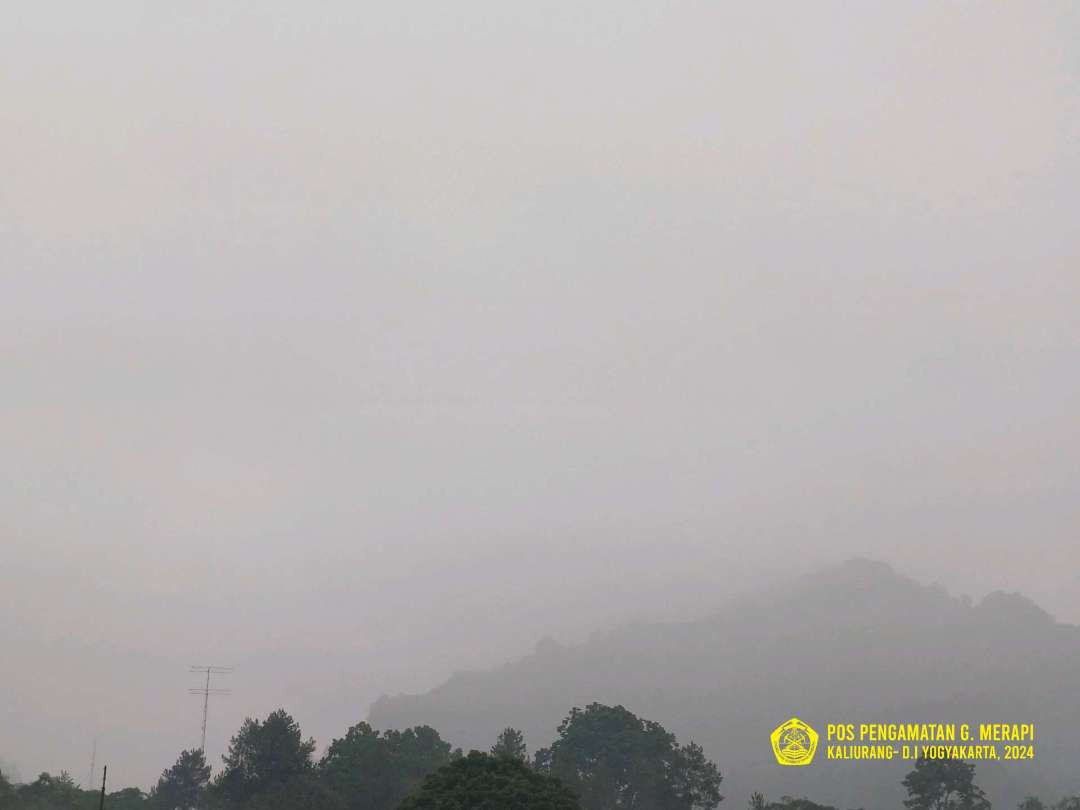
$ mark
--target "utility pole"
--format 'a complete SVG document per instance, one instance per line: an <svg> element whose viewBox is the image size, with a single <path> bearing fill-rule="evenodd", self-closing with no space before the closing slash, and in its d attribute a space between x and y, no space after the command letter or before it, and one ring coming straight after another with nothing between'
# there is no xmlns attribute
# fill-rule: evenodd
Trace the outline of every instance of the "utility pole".
<svg viewBox="0 0 1080 810"><path fill-rule="evenodd" d="M205 674L206 678L204 687L188 689L189 694L204 696L204 704L202 722L202 733L200 750L205 754L206 735L209 699L211 695L225 696L231 693L231 689L211 688L211 675L224 675L233 672L232 667L191 665L190 672L197 674Z"/></svg>
<svg viewBox="0 0 1080 810"><path fill-rule="evenodd" d="M100 796L99 810L104 810L106 793L106 787L107 765L103 766L103 774L101 791Z"/></svg>

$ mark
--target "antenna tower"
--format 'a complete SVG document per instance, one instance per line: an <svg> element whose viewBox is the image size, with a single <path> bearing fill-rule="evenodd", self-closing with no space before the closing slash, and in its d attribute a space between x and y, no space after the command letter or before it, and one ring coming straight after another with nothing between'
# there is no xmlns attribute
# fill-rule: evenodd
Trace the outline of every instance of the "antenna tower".
<svg viewBox="0 0 1080 810"><path fill-rule="evenodd" d="M205 686L189 689L189 694L203 696L204 700L202 723L202 730L200 750L205 754L206 735L209 700L210 695L223 696L231 694L231 689L211 688L211 679L213 675L226 675L233 671L233 667L209 666L193 665L189 668L191 673L205 675Z"/></svg>

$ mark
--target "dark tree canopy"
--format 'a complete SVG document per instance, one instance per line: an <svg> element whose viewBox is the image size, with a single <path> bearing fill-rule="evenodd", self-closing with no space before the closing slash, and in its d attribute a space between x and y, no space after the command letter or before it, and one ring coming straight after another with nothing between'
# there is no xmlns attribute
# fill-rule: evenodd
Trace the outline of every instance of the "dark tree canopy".
<svg viewBox="0 0 1080 810"><path fill-rule="evenodd" d="M527 750L523 733L519 730L508 726L499 735L491 750L491 754L495 756L505 756L525 761L527 757Z"/></svg>
<svg viewBox="0 0 1080 810"><path fill-rule="evenodd" d="M380 733L365 722L350 728L344 737L333 741L318 767L319 773L327 785L340 795L348 808L356 810L393 810L409 790L417 786L426 775L451 761L451 747L432 727L420 726L403 731L390 730Z"/></svg>
<svg viewBox="0 0 1080 810"><path fill-rule="evenodd" d="M559 737L550 748L536 752L536 768L529 761L522 731L509 726L499 734L489 754L475 751L464 757L429 726L379 732L364 722L352 726L342 738L333 740L318 764L313 761L315 741L304 737L297 722L281 708L262 720L246 719L231 740L215 779L202 749L183 750L172 766L163 771L149 795L134 787L117 787L104 798L109 810L462 810L716 810L721 775L696 744L681 745L658 724L641 720L622 707L594 705L572 711L559 727ZM57 776L43 773L31 784L14 784L0 773L0 810L97 810L100 791L80 788L67 772ZM808 803L804 806L755 807L750 810L833 810Z"/></svg>
<svg viewBox="0 0 1080 810"><path fill-rule="evenodd" d="M346 805L341 797L322 782L313 771L292 777L286 782L277 784L252 797L243 804L244 810L345 810Z"/></svg>
<svg viewBox="0 0 1080 810"><path fill-rule="evenodd" d="M820 804L806 798L794 798L790 796L782 796L780 800L775 802L766 802L764 796L758 792L752 795L750 806L759 810L836 810L834 806Z"/></svg>
<svg viewBox="0 0 1080 810"><path fill-rule="evenodd" d="M54 810L73 810L80 807L83 794L70 775L62 770L59 776L53 776L48 773L41 773L35 781L18 789L18 807Z"/></svg>
<svg viewBox="0 0 1080 810"><path fill-rule="evenodd" d="M558 737L551 747L537 752L535 759L537 769L560 779L579 796L582 806L588 810L615 810L625 808L649 808L653 810L713 810L722 799L719 789L722 778L715 764L706 759L700 746L693 743L680 747L675 737L657 723L640 719L622 706L612 707L594 703L584 709L574 708L558 727Z"/></svg>
<svg viewBox="0 0 1080 810"><path fill-rule="evenodd" d="M14 788L4 773L0 770L0 810L5 810L13 804L15 796L15 792Z"/></svg>
<svg viewBox="0 0 1080 810"><path fill-rule="evenodd" d="M211 769L205 760L203 751L195 749L182 751L175 764L163 772L151 794L151 799L156 810L199 810L205 806L205 791L210 779Z"/></svg>
<svg viewBox="0 0 1080 810"><path fill-rule="evenodd" d="M260 794L277 788L295 777L306 773L312 769L312 755L315 748L314 739L304 740L297 722L282 708L270 714L262 723L250 718L246 719L238 733L232 739L227 753L223 758L225 768L214 785L214 792L221 798L236 803L242 803Z"/></svg>
<svg viewBox="0 0 1080 810"><path fill-rule="evenodd" d="M919 757L914 768L902 782L909 796L903 803L910 810L989 810L990 804L982 790L974 782L975 765L951 758L933 759Z"/></svg>
<svg viewBox="0 0 1080 810"><path fill-rule="evenodd" d="M144 810L148 797L141 789L134 787L128 787L108 794L106 798L105 807L109 810ZM90 806L95 809L99 806L93 803L93 799L98 797L97 792L92 792ZM84 807L88 806L84 803Z"/></svg>
<svg viewBox="0 0 1080 810"><path fill-rule="evenodd" d="M405 799L400 806L400 810L581 810L574 795L556 779L536 772L520 760L509 757L493 756L474 751L433 772L423 782L419 790Z"/></svg>

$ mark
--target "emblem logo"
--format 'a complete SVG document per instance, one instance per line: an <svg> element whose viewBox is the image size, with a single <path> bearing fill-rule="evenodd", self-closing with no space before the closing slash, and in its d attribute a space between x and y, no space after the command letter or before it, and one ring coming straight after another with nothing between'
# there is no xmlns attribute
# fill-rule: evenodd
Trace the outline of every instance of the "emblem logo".
<svg viewBox="0 0 1080 810"><path fill-rule="evenodd" d="M786 766L802 766L809 765L812 761L817 748L819 736L815 730L798 718L794 717L776 728L771 735L771 740L773 751L779 764Z"/></svg>

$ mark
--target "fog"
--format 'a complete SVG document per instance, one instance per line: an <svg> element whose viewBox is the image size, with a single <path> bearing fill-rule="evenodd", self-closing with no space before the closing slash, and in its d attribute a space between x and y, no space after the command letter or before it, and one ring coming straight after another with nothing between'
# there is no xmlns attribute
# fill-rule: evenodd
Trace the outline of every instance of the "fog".
<svg viewBox="0 0 1080 810"><path fill-rule="evenodd" d="M544 3L110 3L15 4L0 27L0 443L1 757L28 779L43 769L86 774L93 738L116 779L146 786L200 735L188 664L234 665L231 696L212 702L207 751L213 764L242 718L285 706L323 746L365 715L379 694L426 690L456 670L491 666L528 651L545 635L567 642L630 619L695 616L745 591L858 554L963 595L1020 590L1062 621L1080 623L1080 228L1080 9L1074 3L926 4Z"/></svg>

